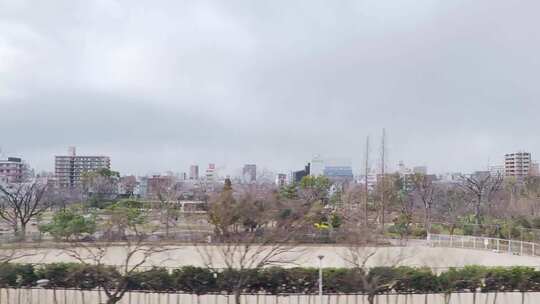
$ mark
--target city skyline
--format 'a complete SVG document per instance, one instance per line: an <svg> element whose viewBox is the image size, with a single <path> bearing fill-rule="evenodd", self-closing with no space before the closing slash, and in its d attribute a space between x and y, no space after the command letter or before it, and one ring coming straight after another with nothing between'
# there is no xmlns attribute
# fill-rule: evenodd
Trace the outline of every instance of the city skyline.
<svg viewBox="0 0 540 304"><path fill-rule="evenodd" d="M536 16L540 3L528 1L516 6L503 1L407 1L396 3L372 0L363 2L322 3L317 1L267 4L236 1L227 4L203 1L140 3L120 1L36 3L0 1L0 105L3 112L0 127L3 131L0 146L7 155L21 156L38 170L53 171L53 156L63 154L67 146L76 146L85 153L110 155L113 169L136 174L169 170L187 171L190 164L197 163L203 168L209 163L223 164L232 170L251 162L276 171L299 170L316 154L351 158L356 173L363 165L365 136L372 138L372 165L377 162L381 128L388 130L388 163L395 166L399 162L429 167L430 172L475 171L501 162L508 151L528 151L535 155L540 148L534 132L540 105L540 91L535 81L538 77L540 42L535 30L540 24Z"/></svg>
<svg viewBox="0 0 540 304"><path fill-rule="evenodd" d="M17 159L35 174L45 173L52 174L58 171L58 159L71 157L76 155L84 160L101 159L106 159L108 164L107 168L117 171L123 176L149 176L172 175L183 176L187 179L192 179L206 178L198 172L202 167L208 174L208 169L216 172L220 178L229 177L237 178L246 181L246 171L250 171L250 179L254 181L259 176L256 163L251 164L245 163L236 167L210 162L206 163L192 163L186 168L171 167L160 170L155 169L144 172L123 171L113 167L109 156L102 153L87 153L83 155L76 154L77 147L71 146L66 149L67 153L59 153L54 156L54 164L52 172L35 167L22 156L8 155L0 150L0 159ZM524 154L528 156L526 163L518 166L523 172L517 173L520 177L529 174L539 175L539 162L531 156L535 154L521 150L504 154L501 161L489 162L484 166L471 171L455 171L435 172L427 166L410 163L406 163L401 160L396 163L385 163L386 172L390 174L397 173L402 174L406 171L440 175L460 173L467 174L484 171L488 171L495 175L500 174L507 176L514 176L514 171L515 166L513 160L509 163L509 156ZM276 170L275 168L261 167L261 177L270 178L269 173L275 176L285 173L289 175L305 168L306 164L310 164L311 170L310 175L328 175L333 176L335 170L349 170L356 177L365 176L365 163L360 167L356 167L349 158L342 158L328 157L315 153L312 158L305 161L303 167L293 167L282 170ZM369 172L376 175L381 169L380 157L378 159L370 161ZM345 175L350 176L350 172Z"/></svg>

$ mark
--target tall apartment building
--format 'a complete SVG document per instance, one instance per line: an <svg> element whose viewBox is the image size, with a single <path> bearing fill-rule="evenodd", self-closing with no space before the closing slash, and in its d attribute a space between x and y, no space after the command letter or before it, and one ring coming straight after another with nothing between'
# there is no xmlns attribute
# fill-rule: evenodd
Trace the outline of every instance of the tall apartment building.
<svg viewBox="0 0 540 304"><path fill-rule="evenodd" d="M189 179L192 180L198 180L199 178L199 166L197 165L191 165L190 168Z"/></svg>
<svg viewBox="0 0 540 304"><path fill-rule="evenodd" d="M255 164L245 164L242 171L243 175L243 181L249 183L255 182L256 180L257 173L257 169Z"/></svg>
<svg viewBox="0 0 540 304"><path fill-rule="evenodd" d="M515 177L519 179L526 177L530 174L532 162L531 161L531 154L527 152L515 152L517 153L506 154L505 157L504 171L506 177Z"/></svg>
<svg viewBox="0 0 540 304"><path fill-rule="evenodd" d="M215 182L217 177L216 167L214 163L210 163L207 168L205 173L205 177L208 182Z"/></svg>
<svg viewBox="0 0 540 304"><path fill-rule="evenodd" d="M0 159L0 183L19 183L23 181L26 169L26 167L21 158L13 157L9 157L4 160Z"/></svg>
<svg viewBox="0 0 540 304"><path fill-rule="evenodd" d="M67 156L55 156L55 173L59 186L64 187L74 187L80 185L82 173L96 171L100 169L110 169L110 158L106 156L82 156L76 155L75 147L70 147Z"/></svg>

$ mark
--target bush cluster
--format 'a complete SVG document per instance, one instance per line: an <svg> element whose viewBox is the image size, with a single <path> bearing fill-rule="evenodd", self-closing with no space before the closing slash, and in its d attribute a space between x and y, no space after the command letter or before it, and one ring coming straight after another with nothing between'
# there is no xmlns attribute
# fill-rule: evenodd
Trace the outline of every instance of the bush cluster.
<svg viewBox="0 0 540 304"><path fill-rule="evenodd" d="M378 294L390 292L405 293L430 293L516 291L540 291L540 272L528 267L513 267L509 268L495 267L469 266L459 269L450 269L438 275L427 268L397 267L373 267L366 274L362 269L332 268L324 268L324 293L348 293ZM258 270L228 270L216 272L200 267L187 266L171 270L157 267L135 273L128 277L128 290L159 292L182 292L195 294L220 293L230 293L239 288L246 293L291 294L312 294L318 292L318 268L285 268L275 267ZM92 289L104 284L115 284L122 277L115 268L106 266L97 267L73 263L60 263L40 265L20 264L0 264L0 287L18 288L35 286L38 280L45 279L50 281L46 288L63 288Z"/></svg>

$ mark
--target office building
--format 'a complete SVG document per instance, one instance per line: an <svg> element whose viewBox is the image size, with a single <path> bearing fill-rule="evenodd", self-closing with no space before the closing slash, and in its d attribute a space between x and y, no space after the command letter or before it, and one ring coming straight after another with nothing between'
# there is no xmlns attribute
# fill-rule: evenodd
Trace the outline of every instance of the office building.
<svg viewBox="0 0 540 304"><path fill-rule="evenodd" d="M310 175L313 176L320 176L324 175L325 163L323 159L320 155L315 155L312 160L310 170Z"/></svg>
<svg viewBox="0 0 540 304"><path fill-rule="evenodd" d="M287 175L285 174L280 173L276 175L276 182L275 180L276 186L281 187L287 184Z"/></svg>
<svg viewBox="0 0 540 304"><path fill-rule="evenodd" d="M518 179L521 179L527 176L529 176L531 168L531 154L527 152L515 152L517 153L506 154L505 157L504 172L506 177L514 177Z"/></svg>
<svg viewBox="0 0 540 304"><path fill-rule="evenodd" d="M199 178L199 166L197 165L191 165L190 168L189 179L192 180L198 180Z"/></svg>
<svg viewBox="0 0 540 304"><path fill-rule="evenodd" d="M245 164L242 171L243 181L247 183L251 183L256 182L257 173L257 169L255 164Z"/></svg>
<svg viewBox="0 0 540 304"><path fill-rule="evenodd" d="M75 147L70 147L69 150L68 155L64 156L55 156L55 173L59 186L64 187L73 187L81 185L81 176L86 172L91 172L103 169L110 169L110 158L106 156L82 156L76 155L76 151Z"/></svg>
<svg viewBox="0 0 540 304"><path fill-rule="evenodd" d="M13 157L9 157L4 160L0 159L0 182L5 184L10 183L19 183L23 181L25 176L26 166L21 158Z"/></svg>
<svg viewBox="0 0 540 304"><path fill-rule="evenodd" d="M292 172L290 180L293 182L299 182L301 181L303 177L311 175L310 174L310 163L308 163L303 170L297 171Z"/></svg>
<svg viewBox="0 0 540 304"><path fill-rule="evenodd" d="M348 182L354 179L352 168L350 160L346 159L330 159L325 161L324 175L334 182Z"/></svg>
<svg viewBox="0 0 540 304"><path fill-rule="evenodd" d="M215 164L211 163L210 163L207 168L205 174L206 180L209 182L215 182L217 177L216 167Z"/></svg>

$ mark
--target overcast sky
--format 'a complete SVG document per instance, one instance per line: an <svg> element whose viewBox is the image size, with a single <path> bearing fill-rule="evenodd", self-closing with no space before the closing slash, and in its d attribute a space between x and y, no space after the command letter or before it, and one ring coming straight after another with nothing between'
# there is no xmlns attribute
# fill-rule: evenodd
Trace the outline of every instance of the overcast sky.
<svg viewBox="0 0 540 304"><path fill-rule="evenodd" d="M408 165L426 165L433 172L477 170L501 161L503 154L517 150L531 151L534 159L540 159L538 116L540 108L540 1L462 0L250 1L142 1L84 0L46 1L0 0L0 146L5 154L24 157L37 170L54 170L54 155L65 154L68 146L77 146L79 154L111 155L113 168L125 173L141 174L168 170L185 171L192 162L203 166L212 161L229 172L245 163L254 163L277 172L301 168L315 153L335 157L351 157L356 172L360 170L364 154L365 136L372 137L372 163L377 162L381 129L386 128L390 164L403 160Z"/></svg>

